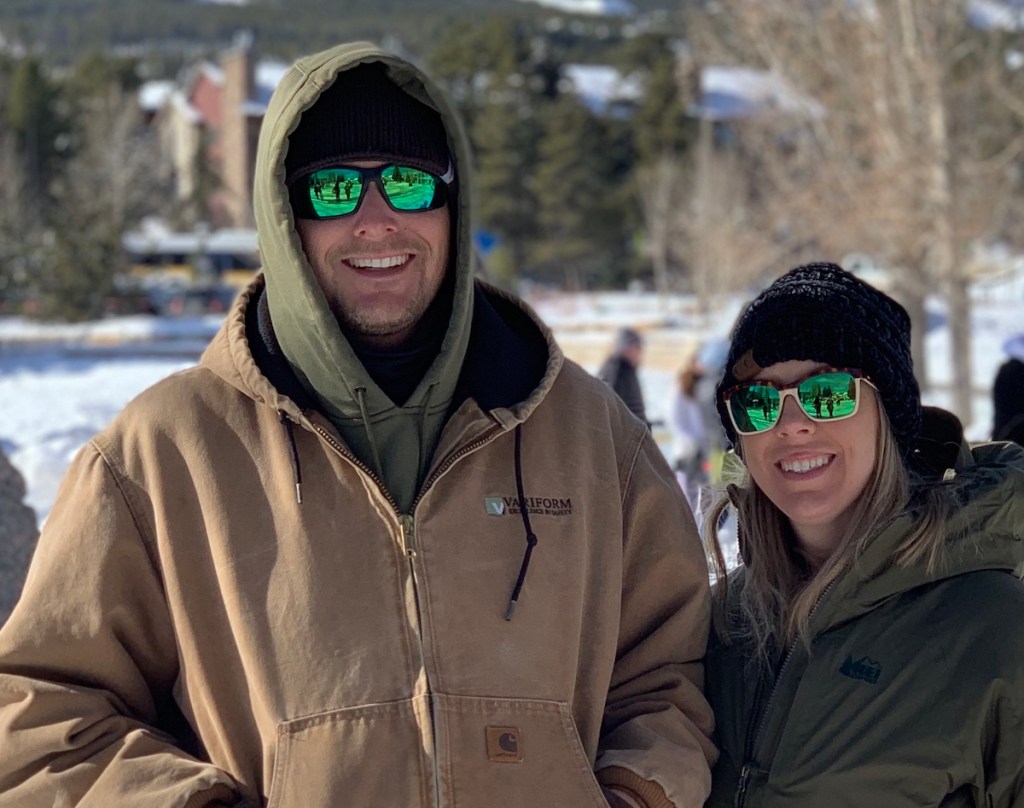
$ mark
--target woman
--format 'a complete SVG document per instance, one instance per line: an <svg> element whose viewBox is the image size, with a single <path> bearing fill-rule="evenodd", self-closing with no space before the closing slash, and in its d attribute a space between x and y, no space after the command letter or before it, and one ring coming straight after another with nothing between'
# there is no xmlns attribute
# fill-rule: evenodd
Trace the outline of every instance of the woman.
<svg viewBox="0 0 1024 808"><path fill-rule="evenodd" d="M736 324L718 399L719 415L745 467L745 476L709 514L708 526L718 525L727 506L736 509L741 564L729 573L713 529L708 531L718 575L715 630L706 663L708 696L716 712L720 757L708 806L810 807L1024 806L1024 586L1014 574L1024 560L1024 450L1011 443L966 447L956 418L939 410L923 410L911 366L909 317L898 303L833 264L797 267L777 280L748 306Z"/></svg>
<svg viewBox="0 0 1024 808"><path fill-rule="evenodd" d="M708 454L708 433L705 425L703 409L696 395L696 388L703 371L693 356L677 374L676 386L670 404L668 424L672 437L672 448L676 475L691 507L696 510L699 490L707 481L706 465Z"/></svg>

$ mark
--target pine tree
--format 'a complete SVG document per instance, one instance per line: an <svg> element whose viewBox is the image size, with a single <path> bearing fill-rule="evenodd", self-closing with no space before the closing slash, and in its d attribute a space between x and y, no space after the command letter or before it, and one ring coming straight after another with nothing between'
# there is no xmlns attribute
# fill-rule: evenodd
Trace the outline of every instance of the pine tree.
<svg viewBox="0 0 1024 808"><path fill-rule="evenodd" d="M540 238L533 251L535 262L549 280L557 280L574 289L586 288L596 282L606 281L617 274L626 260L625 245L629 238L624 226L622 185L613 172L608 159L608 143L603 124L574 95L563 95L545 110L533 190L537 197Z"/></svg>
<svg viewBox="0 0 1024 808"><path fill-rule="evenodd" d="M45 74L39 60L33 55L18 61L11 78L6 113L6 125L11 137L11 146L21 162L27 193L20 203L36 216L43 217L51 202L50 187L60 159L60 136L65 128L58 110L58 90Z"/></svg>

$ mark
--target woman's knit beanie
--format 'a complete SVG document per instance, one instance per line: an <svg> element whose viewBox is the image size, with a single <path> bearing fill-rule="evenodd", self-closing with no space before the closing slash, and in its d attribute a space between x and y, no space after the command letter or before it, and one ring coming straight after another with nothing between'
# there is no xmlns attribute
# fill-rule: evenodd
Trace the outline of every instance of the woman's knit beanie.
<svg viewBox="0 0 1024 808"><path fill-rule="evenodd" d="M910 339L910 319L905 309L889 296L834 264L816 263L796 267L777 279L745 308L735 324L723 376L717 388L716 402L721 421L730 440L735 444L737 437L721 394L742 381L747 381L769 365L790 360L809 360L863 371L876 387L903 456L909 458L920 431L922 414L919 388L913 373Z"/></svg>

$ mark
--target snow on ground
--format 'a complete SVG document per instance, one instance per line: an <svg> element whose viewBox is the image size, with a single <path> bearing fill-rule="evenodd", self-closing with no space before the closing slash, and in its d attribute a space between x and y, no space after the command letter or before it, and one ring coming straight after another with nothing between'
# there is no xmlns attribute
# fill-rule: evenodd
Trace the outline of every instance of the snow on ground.
<svg viewBox="0 0 1024 808"><path fill-rule="evenodd" d="M217 317L179 318L132 317L74 326L45 325L15 318L0 318L0 443L27 481L27 500L42 521L49 512L65 468L81 445L106 425L131 398L161 378L193 364L220 323ZM676 370L683 364L687 355L706 339L725 336L741 304L738 300L711 314L698 312L692 300L629 293L542 296L531 301L542 318L552 327L568 355L593 373L609 348L616 328L627 324L643 330L649 347L640 375L650 418L657 421L666 417ZM967 429L969 439L986 439L991 425L990 384L1003 357L1001 346L1005 339L1022 328L1020 314L1024 307L1020 294L1003 295L990 289L977 298L974 322L975 417ZM950 406L949 335L941 302L929 304L933 326L927 337L932 389L925 391L925 403ZM655 436L664 448L669 444L665 428L655 428Z"/></svg>

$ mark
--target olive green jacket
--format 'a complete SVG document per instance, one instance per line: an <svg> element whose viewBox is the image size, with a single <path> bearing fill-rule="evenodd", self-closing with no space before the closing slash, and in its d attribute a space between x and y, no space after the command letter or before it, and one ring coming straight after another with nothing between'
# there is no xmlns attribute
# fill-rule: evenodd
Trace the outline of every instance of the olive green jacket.
<svg viewBox="0 0 1024 808"><path fill-rule="evenodd" d="M1007 808L1024 804L1024 586L1014 574L1024 559L1024 450L1014 444L992 444L961 450L954 480L964 504L949 526L945 562L939 572L929 575L923 564L907 568L894 565L892 556L912 523L910 514L900 515L871 542L857 562L833 585L812 615L807 645L797 642L771 671L757 671L749 662L741 640L727 645L714 637L707 660L708 694L716 713L717 737L721 750L709 806L744 806L748 808L890 808L976 806ZM730 599L743 582L742 566L730 578Z"/></svg>

